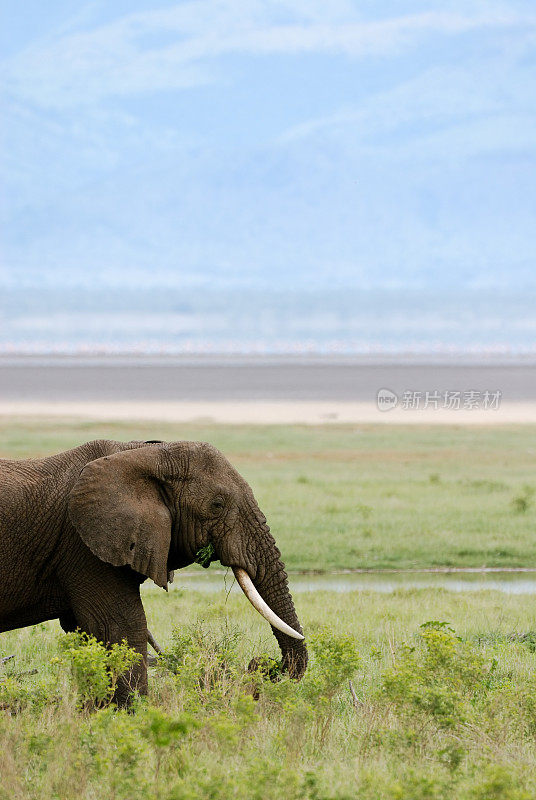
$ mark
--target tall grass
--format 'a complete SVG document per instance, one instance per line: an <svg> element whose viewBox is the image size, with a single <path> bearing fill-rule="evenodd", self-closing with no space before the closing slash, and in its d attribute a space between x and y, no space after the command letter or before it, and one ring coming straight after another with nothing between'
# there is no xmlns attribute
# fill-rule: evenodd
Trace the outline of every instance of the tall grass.
<svg viewBox="0 0 536 800"><path fill-rule="evenodd" d="M240 596L212 596L174 591L169 596L150 588L144 594L149 622L167 650L158 667L151 670L149 699L137 701L130 714L107 706L91 713L80 702L80 686L58 641L62 638L55 622L3 635L2 654L15 653L0 679L0 798L203 798L207 797L324 799L439 798L522 800L536 796L536 636L536 607L530 596L512 597L486 591L477 595L435 590L398 590L389 595L373 593L299 595L298 604L310 644L311 667L300 685L284 679L274 683L245 669L252 656L264 653L275 661L279 654L269 630ZM7 673L23 673L36 668L38 673L6 679Z"/></svg>

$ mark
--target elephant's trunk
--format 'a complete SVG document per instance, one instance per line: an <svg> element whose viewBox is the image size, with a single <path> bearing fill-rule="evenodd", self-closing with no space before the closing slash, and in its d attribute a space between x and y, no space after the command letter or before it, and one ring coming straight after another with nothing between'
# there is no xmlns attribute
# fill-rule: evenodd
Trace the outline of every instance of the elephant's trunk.
<svg viewBox="0 0 536 800"><path fill-rule="evenodd" d="M283 658L283 668L287 670L292 677L301 678L307 666L307 650L302 631L288 586L287 577L280 553L264 517L252 496L251 501L243 527L237 529L234 534L223 538L217 550L221 564L232 567L238 582L254 606L269 622L280 647Z"/></svg>
<svg viewBox="0 0 536 800"><path fill-rule="evenodd" d="M287 575L276 544L264 517L255 505L254 507L254 518L257 524L257 532L255 554L256 567L255 572L247 571L253 579L254 589L270 610L275 615L275 619L268 619L281 650L283 658L283 666L293 678L301 678L306 669L308 657L302 629L297 616L289 589ZM283 621L283 626L274 623Z"/></svg>
<svg viewBox="0 0 536 800"><path fill-rule="evenodd" d="M299 622L288 586L288 579L282 563L278 558L277 563L267 572L262 580L256 580L255 585L260 594L272 611L292 629L294 636L291 636L272 625L272 629L280 647L283 657L283 666L291 676L298 679L302 677L307 666L308 657L305 643L302 637L299 641L295 636L296 631L303 636L303 632Z"/></svg>

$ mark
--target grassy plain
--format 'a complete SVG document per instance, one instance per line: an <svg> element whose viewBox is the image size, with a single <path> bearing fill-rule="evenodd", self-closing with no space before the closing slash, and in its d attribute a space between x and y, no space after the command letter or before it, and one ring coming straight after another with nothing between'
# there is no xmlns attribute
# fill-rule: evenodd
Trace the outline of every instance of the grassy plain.
<svg viewBox="0 0 536 800"><path fill-rule="evenodd" d="M224 426L199 423L194 425L6 420L0 423L0 457L14 458L44 455L70 448L93 438L186 440L205 440L217 445L250 482L281 549L289 571L370 568L416 568L446 566L536 567L536 427L532 426L482 427L404 426Z"/></svg>
<svg viewBox="0 0 536 800"><path fill-rule="evenodd" d="M203 800L210 797L255 800L529 800L536 798L536 603L533 597L488 591L465 593L425 589L397 590L389 594L372 592L298 594L294 599L309 642L311 664L303 682L257 683L259 701L252 700L252 679L244 669L254 654L279 655L270 630L240 594L190 592L176 586L167 594L149 585L143 591L149 625L168 653L166 664L151 670L150 697L130 714L106 708L90 713L82 708L66 655L59 652L60 630L56 621L1 635L0 656L16 656L0 666L0 800L154 800ZM532 496L535 428L263 427L7 421L0 424L0 456L17 458L55 453L94 438L141 439L199 439L214 442L249 480L271 524L290 570L366 567L423 567L441 565L536 566L535 515ZM420 628L428 620L450 623ZM85 674L91 674L92 662L85 660Z"/></svg>
<svg viewBox="0 0 536 800"><path fill-rule="evenodd" d="M0 681L0 799L5 800L92 800L96 798L157 799L237 798L241 800L485 800L529 800L536 797L536 609L534 598L489 592L455 593L443 590L399 590L387 595L368 592L298 595L297 606L309 640L312 659L306 678L299 685L286 681L261 686L259 702L253 702L244 668L253 655L278 652L270 630L240 595L169 592L148 588L144 594L149 623L173 656L175 669L151 669L149 700L131 714L106 709L90 713L80 710L66 664L57 663L59 628L55 622L1 635L1 655L15 653L15 659L0 668L2 675L38 670L37 674ZM420 629L429 620L449 621L459 638L443 627ZM179 638L172 642L172 627L178 626Z"/></svg>

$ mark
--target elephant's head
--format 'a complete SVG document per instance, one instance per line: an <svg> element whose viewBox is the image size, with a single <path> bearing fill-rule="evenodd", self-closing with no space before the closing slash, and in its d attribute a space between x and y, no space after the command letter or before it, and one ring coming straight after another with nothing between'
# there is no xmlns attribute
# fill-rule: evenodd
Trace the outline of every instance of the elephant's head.
<svg viewBox="0 0 536 800"><path fill-rule="evenodd" d="M71 492L69 500L69 517L84 542L97 557L115 566L129 566L166 589L170 571L193 563L201 549L212 544L215 559L232 568L242 589L255 607L269 620L282 652L284 666L293 677L301 677L307 665L307 652L287 582L287 577L278 549L248 484L217 449L207 443L178 442L135 446L92 461L85 466Z"/></svg>

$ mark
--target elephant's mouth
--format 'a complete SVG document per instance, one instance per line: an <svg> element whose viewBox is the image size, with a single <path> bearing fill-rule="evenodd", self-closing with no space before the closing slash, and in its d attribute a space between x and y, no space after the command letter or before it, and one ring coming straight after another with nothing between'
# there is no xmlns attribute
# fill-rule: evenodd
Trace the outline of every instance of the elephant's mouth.
<svg viewBox="0 0 536 800"><path fill-rule="evenodd" d="M213 544L210 541L207 545L201 548L196 552L195 557L195 563L200 564L204 569L208 568L213 561L217 560L216 552Z"/></svg>
<svg viewBox="0 0 536 800"><path fill-rule="evenodd" d="M242 568L233 566L232 569L237 581L247 598L253 606L274 628L291 637L298 640L303 640L304 636L295 630L276 615L259 594L247 572Z"/></svg>

